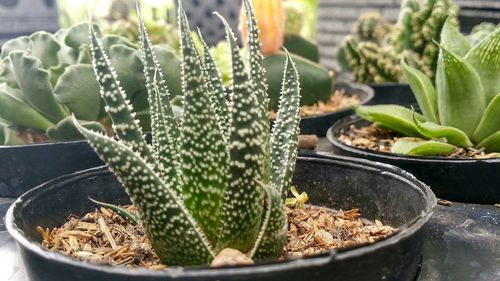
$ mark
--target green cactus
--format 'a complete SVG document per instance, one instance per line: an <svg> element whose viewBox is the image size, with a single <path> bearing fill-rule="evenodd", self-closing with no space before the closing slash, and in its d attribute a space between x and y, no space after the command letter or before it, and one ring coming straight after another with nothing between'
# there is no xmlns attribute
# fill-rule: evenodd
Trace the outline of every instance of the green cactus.
<svg viewBox="0 0 500 281"><path fill-rule="evenodd" d="M68 119L72 113L88 127L105 130L107 116L92 69L89 42L87 34L88 24L82 23L67 29L62 29L53 34L42 31L10 40L4 44L0 57L0 120L12 130L21 133L28 129L37 134L44 134L54 141L77 139L82 137ZM144 85L145 79L142 73L142 64L138 47L123 37L108 35L103 38L103 47L113 62L123 86L127 91L127 97L132 103L145 130L149 130L149 114L147 98L147 90ZM171 50L160 47L154 47L160 62L170 67L164 70L169 76L168 83L171 87L172 96L180 95L180 60ZM96 32L101 33L96 25Z"/></svg>
<svg viewBox="0 0 500 281"><path fill-rule="evenodd" d="M400 80L402 75L402 71L400 65L399 66L400 57L393 49L385 48L374 42L366 41L358 41L355 37L349 36L344 39L342 46L343 55L346 65L348 66L356 81L369 83L370 82L380 83L387 82L396 82Z"/></svg>
<svg viewBox="0 0 500 281"><path fill-rule="evenodd" d="M245 0L248 50L248 62L243 60L233 33L223 18L230 49L232 76L232 91L227 99L218 72L205 45L202 57L194 45L185 14L179 0L178 24L181 36L183 105L181 121L175 120L169 98L171 93L165 82L163 73L147 35L144 25L140 22L140 40L152 120L152 146L146 144L127 98L126 90L121 89L118 76L96 31L90 26L93 67L116 132L117 140L85 128L75 118L74 123L123 184L138 210L138 218L161 261L166 264L183 266L207 264L224 248L234 248L257 260L280 257L287 238L287 226L284 202L294 169L298 143L300 90L297 68L289 55L287 58L277 120L271 133L268 120L266 86L256 22L249 0Z"/></svg>
<svg viewBox="0 0 500 281"><path fill-rule="evenodd" d="M302 3L298 2L288 1L283 2L283 6L285 13L285 34L295 34L299 35L300 34L305 23L305 13L306 13L305 9L307 9Z"/></svg>
<svg viewBox="0 0 500 281"><path fill-rule="evenodd" d="M401 5L401 11L393 33L390 38L391 44L400 52L406 50L417 54L424 63L432 72L427 74L432 78L434 77L437 64L437 58L439 51L439 47L434 43L440 41L440 34L445 21L449 18L451 23L458 26L458 22L457 18L458 12L458 6L453 3L453 0L427 0L423 1L411 0L404 0Z"/></svg>
<svg viewBox="0 0 500 281"><path fill-rule="evenodd" d="M385 18L378 12L368 12L361 15L353 26L352 34L358 38L363 41L372 41L380 43L383 41L385 36L390 32L391 26Z"/></svg>

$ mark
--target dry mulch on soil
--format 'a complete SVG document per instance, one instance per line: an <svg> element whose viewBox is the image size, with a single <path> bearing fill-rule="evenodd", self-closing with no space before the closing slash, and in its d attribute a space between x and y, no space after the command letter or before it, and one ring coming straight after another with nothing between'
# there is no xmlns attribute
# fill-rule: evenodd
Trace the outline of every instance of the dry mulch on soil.
<svg viewBox="0 0 500 281"><path fill-rule="evenodd" d="M300 107L300 116L304 117L316 115L338 111L343 109L352 107L360 103L359 97L355 95L351 96L345 94L345 91L341 90L337 90L330 96L330 100L326 102L319 101L315 104L310 106L305 105ZM270 118L275 120L276 116L276 112L270 112Z"/></svg>
<svg viewBox="0 0 500 281"><path fill-rule="evenodd" d="M166 265L161 264L141 226L133 226L109 209L101 208L82 217L70 216L67 222L60 228L47 229L37 228L43 238L42 245L45 249L58 252L78 259L100 264L121 265L131 267L143 267L151 269L165 269ZM348 248L353 246L373 243L394 234L397 230L376 220L373 222L362 218L358 209L333 211L323 208L306 205L303 209L286 207L289 224L288 242L284 249L283 258L319 254L334 248ZM130 212L136 211L132 205L123 207Z"/></svg>
<svg viewBox="0 0 500 281"><path fill-rule="evenodd" d="M373 126L373 125L361 127L356 127L355 125L351 125L348 131L341 134L338 139L341 143L363 149L368 149L387 153L391 153L392 145L403 136L400 135L385 129ZM454 151L445 157L463 159L482 159L499 157L497 153L486 153L483 149L467 148L468 149L459 148Z"/></svg>

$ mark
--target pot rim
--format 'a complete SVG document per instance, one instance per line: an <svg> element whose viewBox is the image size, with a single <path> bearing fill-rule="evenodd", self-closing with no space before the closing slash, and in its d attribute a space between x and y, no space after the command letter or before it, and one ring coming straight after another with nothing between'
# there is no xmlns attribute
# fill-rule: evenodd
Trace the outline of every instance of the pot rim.
<svg viewBox="0 0 500 281"><path fill-rule="evenodd" d="M426 200L426 206L420 213L411 220L399 227L396 234L376 243L357 247L345 250L339 250L333 249L324 254L281 261L269 261L247 266L240 266L216 268L210 268L206 266L199 266L186 268L177 266L169 267L165 270L158 271L141 268L130 268L118 266L92 264L86 261L80 261L56 252L50 252L42 248L39 242L32 241L25 237L22 230L18 228L14 220L14 213L23 201L29 201L33 195L42 192L50 192L51 188L58 188L71 182L90 177L111 173L106 165L77 172L51 180L28 191L14 201L7 211L5 218L5 224L9 233L21 247L42 258L75 267L110 274L116 274L134 276L167 277L173 278L178 277L196 277L231 276L250 272L254 274L274 272L279 272L285 270L323 266L333 261L340 261L366 254L391 245L396 245L399 241L411 236L423 227L430 218L436 205L436 198L429 187L405 171L391 165L343 156L334 156L318 153L316 158L313 153L305 156L299 156L298 160L327 164L338 164L353 168L359 168L367 170L377 171L406 183L408 187L418 190Z"/></svg>
<svg viewBox="0 0 500 281"><path fill-rule="evenodd" d="M360 103L356 106L368 104L375 96L374 91L372 88L365 84L358 83L353 81L340 81L335 84L335 88L333 90L332 94L335 93L337 86L341 86L351 88L351 90L359 90L366 93L366 97L362 100L360 100ZM312 120L317 118L321 118L327 116L331 116L337 114L339 114L353 110L354 106L350 106L352 107L347 107L336 111L328 112L307 116L301 117L301 120Z"/></svg>
<svg viewBox="0 0 500 281"><path fill-rule="evenodd" d="M331 145L338 147L348 152L360 155L364 155L375 158L380 158L384 159L411 162L436 163L453 163L462 164L485 163L491 163L493 164L500 163L500 157L485 159L470 159L450 158L435 156L409 156L366 149L359 148L342 143L334 136L338 131L347 127L348 126L359 123L365 120L355 114L353 114L335 122L328 130L326 136Z"/></svg>

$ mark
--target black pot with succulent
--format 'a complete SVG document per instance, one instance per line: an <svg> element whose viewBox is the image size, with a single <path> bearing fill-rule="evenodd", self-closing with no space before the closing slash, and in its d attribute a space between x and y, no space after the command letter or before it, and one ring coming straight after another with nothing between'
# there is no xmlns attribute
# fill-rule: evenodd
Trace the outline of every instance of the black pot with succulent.
<svg viewBox="0 0 500 281"><path fill-rule="evenodd" d="M412 109L396 105L359 106L356 110L358 117L352 117L338 122L329 130L328 137L334 148L335 153L364 158L396 165L412 173L418 178L430 185L439 198L469 203L500 203L500 190L497 185L500 180L500 99L500 27L497 27L475 45L473 47L450 20L445 22L441 36L440 51L435 86L424 73L406 64L404 59L401 63L404 74L409 82L419 106L421 114Z"/></svg>
<svg viewBox="0 0 500 281"><path fill-rule="evenodd" d="M291 55L287 57L278 112L273 129L269 129L266 86L257 28L250 1L245 0L249 62L242 60L234 35L223 18L230 47L233 91L227 97L209 52L199 54L194 44L179 0L179 26L181 34L183 109L180 121L174 117L167 86L144 27L140 20L142 58L151 112L152 146L145 142L137 120L95 30L90 26L93 67L111 118L117 139L85 127L74 117L73 123L107 165L58 178L25 193L9 209L6 219L8 230L18 243L28 275L31 280L212 280L304 280L310 278L330 280L415 280L421 258L422 227L429 219L436 201L431 190L408 173L392 166L347 158L317 159L297 156L299 126L300 88L297 69Z"/></svg>

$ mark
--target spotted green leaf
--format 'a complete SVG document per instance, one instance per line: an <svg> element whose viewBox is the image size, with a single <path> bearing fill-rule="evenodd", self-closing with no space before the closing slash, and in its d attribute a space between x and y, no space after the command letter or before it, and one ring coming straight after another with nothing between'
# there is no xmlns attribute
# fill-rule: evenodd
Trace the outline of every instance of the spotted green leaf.
<svg viewBox="0 0 500 281"><path fill-rule="evenodd" d="M106 110L110 116L113 122L113 128L116 135L122 142L126 146L130 148L144 158L147 163L154 165L155 160L151 151L144 138L138 121L134 117L133 109L126 97L125 93L121 87L114 70L106 54L103 50L101 43L97 37L97 34L90 24L89 29L91 41L92 63L95 75L100 87L101 96L106 103Z"/></svg>
<svg viewBox="0 0 500 281"><path fill-rule="evenodd" d="M298 72L296 67L287 51L287 59L283 78L281 94L279 104L279 108L271 137L271 174L270 181L277 189L283 201L286 197L291 180L295 167L295 161L297 153L298 143L298 139L300 118L299 114L300 98L300 87L298 83Z"/></svg>
<svg viewBox="0 0 500 281"><path fill-rule="evenodd" d="M397 105L374 105L372 106L360 106L355 109L355 112L364 119L381 125L385 128L402 134L406 136L421 136L414 124L412 114L413 116L413 110ZM421 121L425 120L423 115L415 113L416 118Z"/></svg>
<svg viewBox="0 0 500 281"><path fill-rule="evenodd" d="M456 149L456 147L452 145L443 142L428 140L427 141L416 138L402 138L397 141L391 148L391 152L401 154L416 156L444 156L448 155Z"/></svg>
<svg viewBox="0 0 500 281"><path fill-rule="evenodd" d="M262 189L256 188L258 181L262 181L263 158L261 127L258 101L256 95L252 93L253 86L239 51L234 34L225 20L218 14L226 28L227 39L231 50L231 61L233 77L232 94L230 100L230 122L232 126L229 131L229 164L228 185L225 198L222 220L217 249L229 247L236 248L243 252L250 250L258 234L262 218L264 193Z"/></svg>
<svg viewBox="0 0 500 281"><path fill-rule="evenodd" d="M181 37L181 44L184 99L180 146L180 153L182 176L182 195L186 206L205 232L210 241L216 241L218 236L221 225L222 208L227 185L227 174L228 153L225 140L220 127L216 113L215 106L207 93L208 89L206 85L209 78L205 76L200 61L200 57L194 45L185 13L182 9L182 4L179 0L179 26Z"/></svg>
<svg viewBox="0 0 500 281"><path fill-rule="evenodd" d="M203 47L203 64L205 75L208 79L207 87L209 91L211 102L215 106L215 110L218 118L219 124L225 136L227 136L228 128L230 124L229 123L228 104L226 96L226 91L223 86L221 78L216 64L211 54L208 46L204 40L200 30L198 30L198 35L200 40Z"/></svg>
<svg viewBox="0 0 500 281"><path fill-rule="evenodd" d="M194 219L177 196L173 193L170 184L162 181L152 168L150 164L144 161L142 157L120 141L116 141L108 137L81 127L75 119L74 124L89 141L92 147L120 180L136 206L144 228L156 253L164 263L172 266L177 265L195 265L208 263L213 257L212 247Z"/></svg>
<svg viewBox="0 0 500 281"><path fill-rule="evenodd" d="M434 139L445 138L448 143L458 146L463 147L472 147L473 143L469 139L467 135L462 131L454 127L440 125L433 122L428 121L422 122L418 120L414 115L413 119L415 126L421 135L425 137L430 139Z"/></svg>
<svg viewBox="0 0 500 281"><path fill-rule="evenodd" d="M286 243L288 231L287 216L285 212L282 197L277 187L265 185L261 188L264 188L266 192L266 204L267 208L265 212L260 232L257 238L254 246L250 251L248 255L255 260L268 259L271 257L278 258L282 256L283 252L283 248Z"/></svg>
<svg viewBox="0 0 500 281"><path fill-rule="evenodd" d="M139 22L140 42L142 53L142 59L144 66L144 74L148 96L149 106L152 123L152 139L153 147L157 161L161 165L160 172L164 181L172 182L175 190L176 194L180 196L182 192L182 187L180 182L178 149L179 137L180 134L177 121L174 116L170 102L170 94L163 76L163 72L159 67L158 63L140 13L137 7Z"/></svg>

